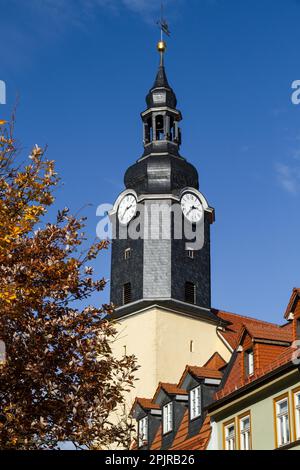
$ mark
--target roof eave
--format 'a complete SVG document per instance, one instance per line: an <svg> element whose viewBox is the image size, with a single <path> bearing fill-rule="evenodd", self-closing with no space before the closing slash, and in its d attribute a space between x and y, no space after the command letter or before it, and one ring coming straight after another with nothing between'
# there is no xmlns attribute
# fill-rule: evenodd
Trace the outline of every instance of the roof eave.
<svg viewBox="0 0 300 470"><path fill-rule="evenodd" d="M254 388L258 385L268 381L282 372L297 367L290 361L273 370L263 376L258 378L253 381L234 391L228 395L216 401L206 408L210 411L209 412L218 410L216 409L231 401L232 399L237 398L247 392Z"/></svg>

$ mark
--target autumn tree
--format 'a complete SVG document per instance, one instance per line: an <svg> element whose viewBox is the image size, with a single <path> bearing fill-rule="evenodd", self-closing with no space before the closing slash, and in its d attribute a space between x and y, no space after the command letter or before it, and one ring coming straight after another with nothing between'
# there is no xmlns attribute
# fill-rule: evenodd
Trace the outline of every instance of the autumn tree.
<svg viewBox="0 0 300 470"><path fill-rule="evenodd" d="M110 318L111 307L107 305L80 307L95 292L101 292L106 284L104 279L96 280L91 265L101 251L107 248L107 241L97 242L85 250L84 226L85 220L72 217L67 209L60 210L54 223L43 222L47 210L54 202L53 192L59 181L53 162L46 159L44 150L35 145L27 162L20 164L11 127L0 126L0 340L4 342L6 349L6 360L0 367L0 449L55 449L62 441L72 441L77 447L92 449L103 449L115 442L127 446L130 428L127 422L114 423L111 417L115 409L123 405L125 392L133 386L136 367L135 358L127 356L118 359L113 356L111 346L116 337L115 325Z"/></svg>

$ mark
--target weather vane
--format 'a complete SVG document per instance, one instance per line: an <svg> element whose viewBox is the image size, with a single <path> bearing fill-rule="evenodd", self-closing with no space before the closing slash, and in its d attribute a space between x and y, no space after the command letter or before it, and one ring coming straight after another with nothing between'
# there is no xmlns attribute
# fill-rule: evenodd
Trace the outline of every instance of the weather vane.
<svg viewBox="0 0 300 470"><path fill-rule="evenodd" d="M170 33L168 24L165 18L164 17L164 6L162 1L161 6L161 17L159 21L157 23L160 28L161 32L161 41L163 41L163 34L165 34L169 37L171 33Z"/></svg>
<svg viewBox="0 0 300 470"><path fill-rule="evenodd" d="M159 21L157 21L157 25L158 25L161 31L161 39L158 44L157 47L158 50L161 55L161 65L163 65L164 61L164 54L166 50L167 46L166 42L164 40L164 35L165 33L168 37L171 35L168 24L165 18L164 17L164 6L162 1L161 6L161 17Z"/></svg>

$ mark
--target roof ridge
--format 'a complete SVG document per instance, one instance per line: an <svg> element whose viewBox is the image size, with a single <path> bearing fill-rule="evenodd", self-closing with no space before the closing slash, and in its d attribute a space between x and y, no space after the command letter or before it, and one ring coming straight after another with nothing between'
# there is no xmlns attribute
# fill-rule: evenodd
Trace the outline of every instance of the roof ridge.
<svg viewBox="0 0 300 470"><path fill-rule="evenodd" d="M271 322L264 320L260 320L260 319L244 315L241 315L236 313L230 312L223 310L217 309L217 312L224 313L224 314L233 315L233 316L242 318L258 322L272 325L280 327L282 326L277 323Z"/></svg>
<svg viewBox="0 0 300 470"><path fill-rule="evenodd" d="M204 366L195 365L191 366L193 365L187 365L188 368L193 368L206 369L212 371L217 371L218 373L218 369L208 367Z"/></svg>

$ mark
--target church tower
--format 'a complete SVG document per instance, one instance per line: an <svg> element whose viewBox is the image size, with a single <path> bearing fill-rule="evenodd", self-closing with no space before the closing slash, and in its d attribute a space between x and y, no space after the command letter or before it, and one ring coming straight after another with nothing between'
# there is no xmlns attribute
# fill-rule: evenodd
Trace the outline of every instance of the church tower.
<svg viewBox="0 0 300 470"><path fill-rule="evenodd" d="M146 98L147 108L142 114L144 152L140 159L128 169L125 175L126 190L117 201L116 211L119 213L115 220L117 237L113 242L112 253L111 292L111 301L119 307L125 304L158 300L168 300L192 303L200 307L211 308L210 239L210 226L214 219L214 211L208 205L204 197L199 191L198 171L180 155L181 137L180 122L182 118L181 112L176 108L177 102L176 96L168 82L164 65L165 43L161 42L159 46L161 60L154 84ZM184 237L177 239L171 235L168 239L145 239L133 240L129 237L125 240L118 236L120 225L134 223L135 207L137 202L143 205L145 210L154 205L180 203L184 194L201 204L204 218L204 245L201 250L190 250ZM170 219L170 230L175 231ZM155 228L152 223L152 234ZM183 223L185 217L182 212Z"/></svg>
<svg viewBox="0 0 300 470"><path fill-rule="evenodd" d="M116 307L114 316L118 320L120 331L116 347L117 354L136 354L140 367L138 387L138 395L151 396L159 381L178 382L178 374L188 365L203 365L216 350L226 359L231 354L216 332L221 323L211 310L210 226L214 221L214 212L199 189L198 171L180 153L182 138L180 126L182 116L177 107L177 98L168 81L164 63L166 43L160 40L158 47L160 62L155 81L146 98L147 109L141 114L143 130L143 154L125 173L125 189L118 198L110 214L114 230L114 238L112 242L111 289L111 301ZM199 246L194 242L195 233L201 234L202 242ZM182 229L179 236L178 227ZM171 216L167 216L168 209Z"/></svg>

